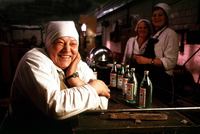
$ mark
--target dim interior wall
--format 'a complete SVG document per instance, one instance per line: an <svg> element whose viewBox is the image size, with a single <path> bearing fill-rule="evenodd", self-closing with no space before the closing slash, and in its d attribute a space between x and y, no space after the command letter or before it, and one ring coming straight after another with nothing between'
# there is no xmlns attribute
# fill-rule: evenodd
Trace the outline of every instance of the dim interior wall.
<svg viewBox="0 0 200 134"><path fill-rule="evenodd" d="M19 43L19 44L24 42L22 41L25 41L30 42L32 37L35 36L36 38L36 44L34 45L40 46L42 44L43 40L41 37L41 33L42 34L40 30L12 30L12 38L13 42L17 43L15 44ZM30 44L25 44L28 45Z"/></svg>
<svg viewBox="0 0 200 134"><path fill-rule="evenodd" d="M121 60L121 54L123 54L123 51L125 47L126 43L126 41L121 42L115 42L111 40L111 33L115 31L116 21L118 21L120 26L125 25L127 22L127 13L129 9L125 8L121 10L118 10L115 12L109 15L104 16L103 18L98 20L98 25L97 29L99 29L98 32L99 34L101 31L102 37L102 44L108 48L112 51L113 55L114 58L117 59L119 58L118 62L122 61ZM127 35L124 35L129 33L122 34L122 31L120 31L120 40L121 40ZM106 23L108 25L105 25L105 21ZM124 29L119 29L122 30Z"/></svg>
<svg viewBox="0 0 200 134"><path fill-rule="evenodd" d="M21 29L6 29L8 30L3 33L7 35L7 36L6 40L1 40L4 42L1 42L0 47L0 55L1 61L0 65L1 71L1 82L0 89L1 87L0 94L1 94L0 97L5 97L9 95L10 89L11 84L18 64L22 56L32 47L40 46L42 42L41 30L37 30ZM34 36L36 37L36 41L35 38L33 42L32 37ZM34 41L37 44L33 44Z"/></svg>
<svg viewBox="0 0 200 134"><path fill-rule="evenodd" d="M96 47L95 46L95 40L97 25L97 21L95 16L85 15L80 15L80 21L79 19L81 26L84 22L85 23L87 27L86 32L86 38L87 36L86 41L86 48L85 48L88 53L92 48ZM83 33L80 33L81 37L79 38L82 38L82 34ZM82 41L80 45L82 45L83 42ZM81 28L80 31L81 32Z"/></svg>
<svg viewBox="0 0 200 134"><path fill-rule="evenodd" d="M11 60L10 50L9 46L0 45L0 52L1 58L0 62L1 60L0 66L1 64L1 84L10 84L10 82L12 79L12 73L11 66L11 62L10 58Z"/></svg>
<svg viewBox="0 0 200 134"><path fill-rule="evenodd" d="M182 29L186 29L193 30L198 25L199 15L199 0L190 1L188 0L181 0L176 3L175 2L172 6L171 24L173 27L173 28L177 30Z"/></svg>
<svg viewBox="0 0 200 134"><path fill-rule="evenodd" d="M102 33L102 39L103 45L110 49L112 51L114 59L115 59L119 62L121 62L124 48L125 48L126 42L127 38L125 40L124 38L124 34L130 34L128 33L123 33L123 27L128 23L127 20L127 13L129 9L128 8L124 8L126 9L119 10L116 12L110 15L103 17L103 19L98 20L98 29L101 29ZM116 22L118 22L119 29L118 33L121 35L116 39L121 41L113 41L111 38L111 34L117 31L115 31L116 26ZM104 25L104 22L108 23L106 24L108 25Z"/></svg>
<svg viewBox="0 0 200 134"><path fill-rule="evenodd" d="M180 65L181 66L185 64L186 69L192 74L193 78L195 83L199 82L198 84L200 84L200 82L197 80L199 79L200 71L200 51L198 51L198 52L197 51L200 47L200 44L185 44L184 47L184 51L183 53L179 53L179 55L177 65ZM191 56L196 52L197 52L195 55L191 58ZM189 59L191 60L188 60Z"/></svg>
<svg viewBox="0 0 200 134"><path fill-rule="evenodd" d="M133 18L134 17L136 18L134 19L145 18L150 20L153 3L153 1L143 1L139 2L136 4L133 3L130 8L130 14Z"/></svg>

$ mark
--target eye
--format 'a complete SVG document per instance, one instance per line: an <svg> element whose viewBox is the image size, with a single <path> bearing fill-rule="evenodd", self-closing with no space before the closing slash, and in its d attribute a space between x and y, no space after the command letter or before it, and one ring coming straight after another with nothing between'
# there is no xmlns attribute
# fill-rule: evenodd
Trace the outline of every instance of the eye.
<svg viewBox="0 0 200 134"><path fill-rule="evenodd" d="M163 15L165 14L162 13L158 14L158 16L165 16Z"/></svg>
<svg viewBox="0 0 200 134"><path fill-rule="evenodd" d="M153 17L159 16L157 14L153 14L152 18Z"/></svg>
<svg viewBox="0 0 200 134"><path fill-rule="evenodd" d="M70 44L70 46L75 47L78 45L76 41L71 41Z"/></svg>
<svg viewBox="0 0 200 134"><path fill-rule="evenodd" d="M59 47L64 47L65 43L65 42L61 40L58 40L53 43L57 44L55 45Z"/></svg>

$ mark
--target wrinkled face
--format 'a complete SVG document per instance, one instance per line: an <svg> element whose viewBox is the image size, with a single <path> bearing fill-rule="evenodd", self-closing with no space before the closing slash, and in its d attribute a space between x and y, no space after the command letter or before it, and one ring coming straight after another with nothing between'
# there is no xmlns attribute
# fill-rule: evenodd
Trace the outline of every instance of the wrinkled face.
<svg viewBox="0 0 200 134"><path fill-rule="evenodd" d="M148 37L149 33L149 30L147 24L144 22L140 22L142 23L139 23L137 28L138 36L145 38Z"/></svg>
<svg viewBox="0 0 200 134"><path fill-rule="evenodd" d="M67 68L70 64L75 58L78 52L78 43L75 38L71 37L61 37L63 38L58 38L58 39L54 41L54 43L50 45L47 49L49 55L54 64L63 69Z"/></svg>
<svg viewBox="0 0 200 134"><path fill-rule="evenodd" d="M152 14L152 23L155 29L159 29L165 26L166 24L167 26L167 19L168 19L165 13L162 9L158 8L159 9L154 10Z"/></svg>

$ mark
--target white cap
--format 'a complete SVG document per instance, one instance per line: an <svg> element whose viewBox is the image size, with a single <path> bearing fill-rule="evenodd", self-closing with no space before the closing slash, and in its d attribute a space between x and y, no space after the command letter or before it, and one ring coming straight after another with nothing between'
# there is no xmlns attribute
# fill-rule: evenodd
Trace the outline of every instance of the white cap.
<svg viewBox="0 0 200 134"><path fill-rule="evenodd" d="M140 19L137 23L135 27L135 31L137 32L138 26L141 22L145 22L147 24L150 34L151 34L153 30L151 29L153 29L151 23L148 19Z"/></svg>
<svg viewBox="0 0 200 134"><path fill-rule="evenodd" d="M57 39L61 37L63 37L67 36L72 37L76 39L79 45L79 36L75 26L75 23L72 21L50 21L47 26L46 31L45 46L48 47Z"/></svg>
<svg viewBox="0 0 200 134"><path fill-rule="evenodd" d="M165 3L159 3L155 5L154 8L158 7L164 10L164 11L168 17L169 18L170 13L170 9L171 9L169 5Z"/></svg>

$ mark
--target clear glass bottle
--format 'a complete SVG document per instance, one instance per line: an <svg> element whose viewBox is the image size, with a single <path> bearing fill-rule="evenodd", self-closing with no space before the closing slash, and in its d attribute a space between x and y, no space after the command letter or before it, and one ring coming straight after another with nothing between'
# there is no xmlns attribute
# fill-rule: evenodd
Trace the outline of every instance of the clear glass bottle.
<svg viewBox="0 0 200 134"><path fill-rule="evenodd" d="M110 74L110 87L115 88L117 87L117 62L115 61L114 60L113 64Z"/></svg>
<svg viewBox="0 0 200 134"><path fill-rule="evenodd" d="M138 99L138 107L141 108L148 108L152 107L152 94L153 88L152 83L149 77L149 72L150 71L146 70L144 71L144 75L139 88Z"/></svg>
<svg viewBox="0 0 200 134"><path fill-rule="evenodd" d="M123 78L125 71L124 65L123 62L118 70L117 77L117 88L121 90L122 90L123 86Z"/></svg>
<svg viewBox="0 0 200 134"><path fill-rule="evenodd" d="M126 100L127 102L132 104L136 104L137 100L137 97L136 99L138 85L137 80L135 74L135 68L131 68L131 76L128 81L127 86Z"/></svg>
<svg viewBox="0 0 200 134"><path fill-rule="evenodd" d="M123 78L123 83L122 94L124 97L125 98L127 91L127 86L128 80L131 76L129 68L129 65L126 65L125 70L125 72Z"/></svg>

